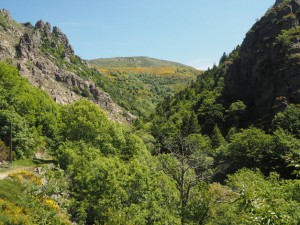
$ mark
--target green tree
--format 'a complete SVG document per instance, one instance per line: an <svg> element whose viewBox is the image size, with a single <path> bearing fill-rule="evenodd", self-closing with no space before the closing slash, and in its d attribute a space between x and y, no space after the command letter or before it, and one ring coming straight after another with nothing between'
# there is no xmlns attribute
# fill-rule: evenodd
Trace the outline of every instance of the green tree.
<svg viewBox="0 0 300 225"><path fill-rule="evenodd" d="M259 171L255 172L245 169L244 169L229 177L227 184L239 193L237 204L237 209L240 208L238 215L241 224L298 224L300 220L300 202L295 199L294 191L298 189L299 181L280 181L278 174L272 173L269 177L265 178Z"/></svg>
<svg viewBox="0 0 300 225"><path fill-rule="evenodd" d="M230 105L228 110L229 116L233 119L235 126L239 127L239 122L241 118L244 114L246 110L246 106L243 101L238 100Z"/></svg>
<svg viewBox="0 0 300 225"><path fill-rule="evenodd" d="M211 140L212 146L213 148L217 148L221 146L225 145L225 143L226 143L224 138L218 126L216 124L215 126L211 136Z"/></svg>
<svg viewBox="0 0 300 225"><path fill-rule="evenodd" d="M300 138L300 107L296 105L290 104L285 111L277 113L272 122L273 128L275 130L279 128L281 128L293 134L298 138Z"/></svg>
<svg viewBox="0 0 300 225"><path fill-rule="evenodd" d="M207 198L202 201L191 203L198 196L205 195L205 188L203 188L204 182L208 180L212 174L213 157L208 156L211 150L210 141L208 137L197 134L192 134L185 138L178 136L176 140L170 140L166 145L169 151L169 154L164 154L160 155L160 159L163 169L167 175L171 177L175 182L180 195L181 224L185 224L190 222L203 221L206 216Z"/></svg>
<svg viewBox="0 0 300 225"><path fill-rule="evenodd" d="M239 169L244 167L253 168L261 168L264 164L264 160L267 155L272 153L272 149L274 149L272 146L272 137L261 130L256 128L250 128L236 134L233 138L231 142L228 146L228 161L230 161L234 169Z"/></svg>
<svg viewBox="0 0 300 225"><path fill-rule="evenodd" d="M175 224L179 224L177 205L179 199L175 185L159 168L159 164L157 160L148 154L135 155L135 158L129 161L123 161L119 158L115 156L106 157L101 155L99 150L82 142L68 142L61 146L58 152L58 158L61 166L66 169L70 177L72 183L71 190L71 195L74 199L71 205L71 212L79 224L93 224L97 223L102 224L106 223L111 224L165 224L170 223Z"/></svg>
<svg viewBox="0 0 300 225"><path fill-rule="evenodd" d="M4 142L0 140L0 162L5 161L3 160L8 161L9 159L10 153L10 149L6 146Z"/></svg>

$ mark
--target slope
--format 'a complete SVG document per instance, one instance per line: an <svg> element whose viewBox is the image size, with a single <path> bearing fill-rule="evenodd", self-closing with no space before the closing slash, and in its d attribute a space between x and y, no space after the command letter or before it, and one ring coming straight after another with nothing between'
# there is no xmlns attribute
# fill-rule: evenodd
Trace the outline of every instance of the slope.
<svg viewBox="0 0 300 225"><path fill-rule="evenodd" d="M99 105L108 112L109 117L120 122L130 121L135 117L125 110L120 107L112 100L108 94L99 89L91 78L101 75L87 63L79 57L75 55L66 35L57 27L51 28L51 24L38 21L34 26L29 23L20 24L13 20L8 11L0 10L0 60L10 62L17 66L21 74L29 80L31 84L45 90L57 102L63 104L70 103L82 98L87 98Z"/></svg>
<svg viewBox="0 0 300 225"><path fill-rule="evenodd" d="M115 123L108 119L105 112L98 105L86 100L81 100L65 105L56 104L45 92L29 84L28 80L21 77L17 69L6 63L0 62L0 138L7 144L9 140L9 124L13 123L13 133L14 155L19 158L30 157L36 152L47 151L53 155L57 161L56 166L50 167L42 177L25 171L11 174L10 179L0 180L0 223L7 224L133 224L147 225L158 224L205 224L209 225L234 224L281 224L298 225L300 220L299 176L300 154L300 111L296 101L288 100L287 107L280 107L271 123L261 124L252 114L254 109L247 100L237 100L238 96L231 96L225 92L227 85L225 81L231 65L237 65L238 59L242 60L241 49L237 48L227 56L223 57L220 65L204 73L191 86L172 97L167 98L157 109L156 113L147 124L140 124L145 129L137 131L145 139L145 143L124 124ZM294 9L300 1L290 1L272 9L279 15L285 7ZM52 60L60 60L55 50L51 51ZM7 149L1 142L0 149L1 157ZM224 181L226 175L226 186L215 181ZM295 34L294 29L282 31L290 33ZM152 145L153 155L146 148ZM260 78L257 85L265 82ZM158 139L150 138L153 133ZM287 56L280 60L289 60ZM19 59L9 58L13 62ZM239 88L232 84L231 88Z"/></svg>
<svg viewBox="0 0 300 225"><path fill-rule="evenodd" d="M239 168L247 167L252 169L258 168L266 175L274 171L280 173L282 177L296 178L294 172L297 168L299 160L300 116L300 100L299 96L300 90L300 47L300 35L299 30L300 12L300 2L295 0L278 2L250 29L241 45L228 55L222 57L220 65L215 67L198 77L196 82L173 97L166 100L158 106L156 113L150 118L153 123L151 132L158 141L159 152L172 152L178 149L188 149L189 138L196 134L205 136L214 149L207 154L214 159L214 168L220 171L215 173L215 179L224 179L226 174L235 173Z"/></svg>
<svg viewBox="0 0 300 225"><path fill-rule="evenodd" d="M145 57L119 57L121 58L99 59L88 61L98 69L103 76L102 77L98 77L100 86L105 90L110 93L113 98L123 107L137 115L147 117L153 112L158 102L159 102L164 98L181 90L189 83L195 80L196 76L202 73L194 68L177 63Z"/></svg>
<svg viewBox="0 0 300 225"><path fill-rule="evenodd" d="M102 58L91 60L89 60L89 63L96 66L104 68L114 68L135 67L147 67L145 68L154 67L170 67L192 69L192 67L187 66L183 64L178 63L164 60L157 59L143 56L136 56L134 57L124 57L106 58Z"/></svg>

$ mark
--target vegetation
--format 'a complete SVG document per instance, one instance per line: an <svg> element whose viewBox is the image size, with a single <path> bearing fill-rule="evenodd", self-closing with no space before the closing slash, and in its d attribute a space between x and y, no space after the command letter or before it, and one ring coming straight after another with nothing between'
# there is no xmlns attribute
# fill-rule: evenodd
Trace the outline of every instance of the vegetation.
<svg viewBox="0 0 300 225"><path fill-rule="evenodd" d="M290 104L285 110L264 121L252 119L247 105L241 101L232 102L223 95L224 81L223 76L226 70L226 65L239 57L238 48L228 55L223 54L218 67L216 66L198 77L197 81L171 98L167 98L158 105L156 112L149 119L151 133L156 140L154 153L160 158L165 173L177 183L177 187L181 201L181 224L299 224L299 215L289 212L289 207L300 207L297 195L283 194L285 188L290 188L298 183L300 147L299 132L300 109L299 105ZM199 211L190 219L189 202L197 197L188 198L194 190L201 197ZM278 210L277 204L282 204L282 210ZM225 182L226 186L213 182ZM193 208L197 204L193 202ZM202 196L204 191L206 197ZM206 204L210 206L205 208Z"/></svg>
<svg viewBox="0 0 300 225"><path fill-rule="evenodd" d="M192 68L182 64L173 62L146 57L140 57L124 57L110 58L106 58L91 60L89 61L91 64L101 68L130 68L134 67L151 68L157 68L166 67L177 68L194 69Z"/></svg>
<svg viewBox="0 0 300 225"><path fill-rule="evenodd" d="M45 93L29 85L25 79L21 78L15 68L5 63L0 64L1 87L2 92L0 112L2 151L7 152L6 148L9 144L9 125L13 123L13 142L14 158L31 158L36 152L47 152L53 156L58 167L62 169L67 176L63 175L61 170L46 169L45 178L48 184L41 184L41 175L35 175L25 171L12 174L0 183L5 189L1 188L0 200L2 209L0 219L3 224L37 224L49 221L59 224L69 224L71 220L79 224L268 224L298 224L300 216L290 210L300 208L298 182L300 158L299 121L300 106L291 105L284 111L277 113L267 126L261 127L253 120L251 124L247 119L247 106L243 101L229 102L222 94L224 83L222 75L228 61L236 58L237 52L222 57L222 64L206 72L188 87L159 104L155 113L144 123L140 121L132 128L112 122L99 107L86 100L63 106L56 105ZM11 196L20 196L16 200ZM19 211L17 215L10 212Z"/></svg>
<svg viewBox="0 0 300 225"><path fill-rule="evenodd" d="M20 170L20 171L9 174L9 179L0 180L0 187L1 185L0 194L0 224L22 224L26 225L37 224L71 224L68 215L63 208L63 204L58 205L58 201L55 201L53 197L56 193L51 186L54 183L43 184L41 178L32 173L25 170ZM58 172L48 171L48 174L56 174L58 178ZM57 185L56 189L60 189Z"/></svg>
<svg viewBox="0 0 300 225"><path fill-rule="evenodd" d="M292 44L292 39L295 38L300 35L300 28L298 27L294 28L294 27L292 28L287 30L283 30L280 35L279 34L277 38L276 39L276 43L278 44L282 44L284 46L288 46Z"/></svg>
<svg viewBox="0 0 300 225"><path fill-rule="evenodd" d="M119 124L109 120L105 112L97 105L87 100L82 100L66 105L58 105L44 92L30 85L26 79L22 78L15 67L5 62L0 62L0 162L10 159L9 145L12 141L14 163L8 168L0 168L0 172L10 173L7 178L0 180L0 225L59 224L138 224L142 225L163 224L200 225L237 224L281 224L296 225L300 223L300 105L290 104L276 113L260 118L253 119L250 105L238 99L233 101L224 94L224 74L232 62L241 59L239 46L231 53L222 55L219 66L215 66L194 79L195 70L150 59L133 66L121 60L122 65L115 68L99 68L100 74L96 69L90 68L79 58L69 54L65 46L59 45L54 34L50 41L45 40L41 48L44 54L51 54L58 67L65 67L85 78L94 80L98 86L110 93L122 105L142 117L132 125ZM297 30L284 31L277 39L278 44L283 44L293 35L299 36ZM49 160L42 160L37 164L35 155L51 155L51 165ZM32 167L39 166L38 173L19 168L26 166ZM82 95L89 98L88 90L74 89ZM187 83L191 84L184 88Z"/></svg>
<svg viewBox="0 0 300 225"><path fill-rule="evenodd" d="M178 91L183 89L188 83L194 80L197 73L199 73L197 70L189 68L167 67L128 67L106 68L102 68L98 67L98 69L102 75L99 75L93 79L96 80L96 84L102 88L112 96L121 106L137 115L141 117L148 117L155 109L157 103L167 96L172 95Z"/></svg>
<svg viewBox="0 0 300 225"><path fill-rule="evenodd" d="M97 60L91 62L99 69L91 68L78 57L73 55L67 47L58 41L54 33L49 37L44 35L41 50L46 55L52 55L51 59L61 68L65 68L84 79L90 79L94 81L96 85L106 92L122 107L140 117L148 117L155 109L157 103L167 96L171 95L184 88L187 84L195 79L196 75L201 72L190 67L175 63L148 58L143 59L141 63L137 63L142 66L151 65L151 67L133 67L134 63L128 62L126 57L121 62L115 63L113 60L112 63L106 62L109 65L116 66L112 68L103 68L96 66L103 64ZM88 89L83 89L78 87L74 87L73 91L78 94L89 99L92 95Z"/></svg>

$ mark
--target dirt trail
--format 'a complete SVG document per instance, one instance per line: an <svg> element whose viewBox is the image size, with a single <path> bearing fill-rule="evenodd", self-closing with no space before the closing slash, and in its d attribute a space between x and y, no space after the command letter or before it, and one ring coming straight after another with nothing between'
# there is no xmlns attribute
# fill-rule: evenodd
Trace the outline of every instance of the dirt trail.
<svg viewBox="0 0 300 225"><path fill-rule="evenodd" d="M33 168L35 167L20 167L22 168L18 168L10 170L4 172L0 172L0 180L2 180L8 177L9 174L15 172L22 170L28 170Z"/></svg>
<svg viewBox="0 0 300 225"><path fill-rule="evenodd" d="M6 172L0 173L0 180L5 179L7 177L9 176L7 175L13 171L8 171Z"/></svg>

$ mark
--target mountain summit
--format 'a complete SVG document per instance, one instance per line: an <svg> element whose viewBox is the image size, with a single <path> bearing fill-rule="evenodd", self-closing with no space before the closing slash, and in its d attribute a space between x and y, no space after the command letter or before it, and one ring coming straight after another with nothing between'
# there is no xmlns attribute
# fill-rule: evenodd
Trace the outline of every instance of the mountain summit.
<svg viewBox="0 0 300 225"><path fill-rule="evenodd" d="M133 57L124 57L106 58L102 58L91 60L89 62L90 64L105 68L124 67L144 67L148 68L159 67L168 67L183 68L192 69L194 68L179 63L163 60L142 56L135 56Z"/></svg>

